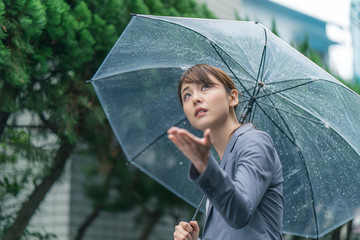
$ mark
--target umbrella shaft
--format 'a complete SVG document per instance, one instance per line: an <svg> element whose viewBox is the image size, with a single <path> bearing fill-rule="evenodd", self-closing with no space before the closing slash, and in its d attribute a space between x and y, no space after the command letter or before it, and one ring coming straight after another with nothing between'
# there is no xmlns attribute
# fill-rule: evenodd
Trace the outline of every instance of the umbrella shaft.
<svg viewBox="0 0 360 240"><path fill-rule="evenodd" d="M191 220L191 221L195 221L198 213L205 199L205 193L202 197L202 198L199 203L197 208Z"/></svg>
<svg viewBox="0 0 360 240"><path fill-rule="evenodd" d="M260 91L260 89L265 85L261 82L258 82L258 85L254 94L251 98L242 115L241 114L240 123L243 124L247 117L250 112L251 114L252 107Z"/></svg>

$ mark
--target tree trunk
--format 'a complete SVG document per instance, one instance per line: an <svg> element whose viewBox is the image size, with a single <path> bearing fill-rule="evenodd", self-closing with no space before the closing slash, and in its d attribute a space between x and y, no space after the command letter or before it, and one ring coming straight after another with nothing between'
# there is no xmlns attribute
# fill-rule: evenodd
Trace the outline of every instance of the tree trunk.
<svg viewBox="0 0 360 240"><path fill-rule="evenodd" d="M2 111L1 109L0 112L0 143L1 141L1 137L6 125L6 124L8 117L9 119L10 113Z"/></svg>
<svg viewBox="0 0 360 240"><path fill-rule="evenodd" d="M110 186L110 182L112 174L112 173L111 169L107 174L106 178L103 185L103 192L104 196L101 199L96 205L91 213L85 220L82 225L78 228L77 234L74 239L75 240L81 240L83 237L87 229L98 216L104 205Z"/></svg>
<svg viewBox="0 0 360 240"><path fill-rule="evenodd" d="M17 214L16 219L5 234L3 240L18 240L23 234L32 216L49 190L62 174L63 170L68 159L74 148L74 145L65 143L60 146L54 159L54 165L51 169L48 175L43 178L40 185L36 186L34 190L26 202L24 202L21 208Z"/></svg>
<svg viewBox="0 0 360 240"><path fill-rule="evenodd" d="M347 225L347 233L346 240L350 240L351 239L352 229L352 224L353 220L352 220L348 222Z"/></svg>
<svg viewBox="0 0 360 240"><path fill-rule="evenodd" d="M158 213L160 212L156 212L152 213L145 214L147 215L146 219L146 223L139 238L139 240L147 240L151 233L154 227L160 218L161 216L162 215Z"/></svg>
<svg viewBox="0 0 360 240"><path fill-rule="evenodd" d="M77 234L74 239L75 240L81 240L83 237L87 229L98 216L103 207L103 202L101 202L97 204L91 213L85 220L82 225L78 228Z"/></svg>
<svg viewBox="0 0 360 240"><path fill-rule="evenodd" d="M333 233L332 236L332 240L340 240L340 234L342 226L338 227Z"/></svg>

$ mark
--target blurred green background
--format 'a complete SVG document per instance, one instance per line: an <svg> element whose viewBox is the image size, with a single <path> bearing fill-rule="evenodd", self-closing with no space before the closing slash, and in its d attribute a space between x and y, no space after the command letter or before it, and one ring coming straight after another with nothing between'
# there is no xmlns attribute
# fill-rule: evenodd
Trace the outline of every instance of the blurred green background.
<svg viewBox="0 0 360 240"><path fill-rule="evenodd" d="M126 163L120 147L116 140L90 83L86 83L96 71L131 18L130 13L187 17L216 18L215 14L208 9L205 4L191 0L0 0L0 206L0 239L26 239L171 239L174 226L181 220L188 220L194 209L147 176ZM302 53L358 93L360 89L351 79L342 79L331 71L321 54L312 48L306 37L302 42L293 45ZM355 234L352 228L353 224L349 222L321 239L360 239L359 234ZM285 240L303 239L295 236L284 235ZM272 25L272 32L278 34L275 18ZM234 18L242 20L235 12ZM247 18L243 20L256 20Z"/></svg>

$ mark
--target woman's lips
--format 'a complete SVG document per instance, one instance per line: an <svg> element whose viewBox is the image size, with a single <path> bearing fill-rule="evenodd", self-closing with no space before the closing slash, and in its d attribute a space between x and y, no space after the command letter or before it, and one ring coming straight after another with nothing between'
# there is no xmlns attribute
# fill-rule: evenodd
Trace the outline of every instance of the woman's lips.
<svg viewBox="0 0 360 240"><path fill-rule="evenodd" d="M207 112L207 109L203 108L196 108L195 112L194 116L195 114L195 118L196 117L203 114L203 113Z"/></svg>

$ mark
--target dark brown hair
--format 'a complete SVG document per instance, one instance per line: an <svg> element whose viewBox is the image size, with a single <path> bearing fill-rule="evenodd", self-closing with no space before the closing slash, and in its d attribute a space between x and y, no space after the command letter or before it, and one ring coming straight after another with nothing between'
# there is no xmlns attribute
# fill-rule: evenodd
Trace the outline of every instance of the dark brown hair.
<svg viewBox="0 0 360 240"><path fill-rule="evenodd" d="M196 64L188 69L186 72L184 72L179 81L178 86L178 95L181 105L183 104L182 99L181 93L182 85L185 83L194 83L199 84L212 83L212 82L209 77L209 75L211 75L217 79L220 83L222 83L226 91L230 94L231 90L236 89L236 87L234 83L230 77L222 70L216 67L204 64ZM237 105L233 108L236 110Z"/></svg>

